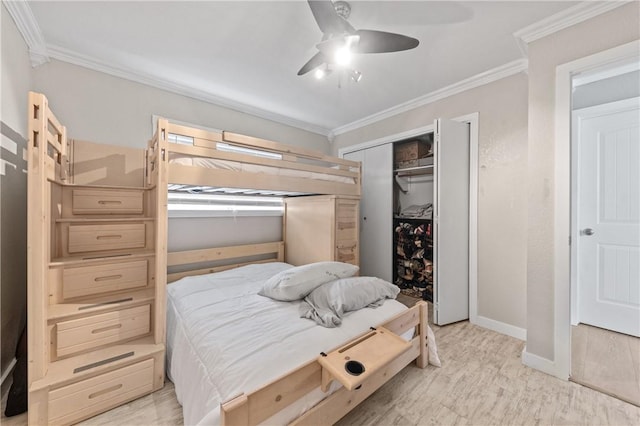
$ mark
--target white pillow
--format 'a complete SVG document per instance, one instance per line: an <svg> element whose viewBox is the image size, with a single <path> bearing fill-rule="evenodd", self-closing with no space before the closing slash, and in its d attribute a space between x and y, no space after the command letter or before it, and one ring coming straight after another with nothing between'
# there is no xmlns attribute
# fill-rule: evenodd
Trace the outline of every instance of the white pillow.
<svg viewBox="0 0 640 426"><path fill-rule="evenodd" d="M264 296L277 300L284 301L292 301L301 299L305 297L316 288L327 282L342 278L351 277L357 274L359 269L358 266L340 262L318 262L288 269L277 274L266 281L258 294Z"/></svg>
<svg viewBox="0 0 640 426"><path fill-rule="evenodd" d="M397 286L376 277L353 277L338 280L322 285L311 292L300 306L299 311L301 317L311 319L322 326L330 328L339 326L345 313L368 307L376 307L382 305L387 298L395 299L400 290Z"/></svg>

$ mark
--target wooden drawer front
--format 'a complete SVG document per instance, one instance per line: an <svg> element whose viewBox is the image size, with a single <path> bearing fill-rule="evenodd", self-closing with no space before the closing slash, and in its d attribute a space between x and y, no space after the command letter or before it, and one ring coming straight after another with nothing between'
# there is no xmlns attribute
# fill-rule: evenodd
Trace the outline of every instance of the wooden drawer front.
<svg viewBox="0 0 640 426"><path fill-rule="evenodd" d="M105 265L80 267L65 269L63 273L63 282L62 291L64 299L68 299L78 297L146 286L147 282L148 260L141 260L137 261L116 263Z"/></svg>
<svg viewBox="0 0 640 426"><path fill-rule="evenodd" d="M72 210L74 214L141 214L143 211L143 194L141 191L127 190L108 190L86 189L74 189L72 197Z"/></svg>
<svg viewBox="0 0 640 426"><path fill-rule="evenodd" d="M138 363L73 384L49 392L48 410L50 424L70 424L104 411L152 391L153 387L153 372L154 362L152 358Z"/></svg>
<svg viewBox="0 0 640 426"><path fill-rule="evenodd" d="M140 306L69 321L57 323L57 356L64 356L85 350L131 338L144 335L150 332L150 305Z"/></svg>
<svg viewBox="0 0 640 426"><path fill-rule="evenodd" d="M338 243L336 250L336 261L353 264L357 265L357 253L358 247L355 241L350 242Z"/></svg>
<svg viewBox="0 0 640 426"><path fill-rule="evenodd" d="M141 223L133 224L86 225L73 225L69 227L68 236L68 253L86 252L119 249L136 248L143 248L145 245L145 225Z"/></svg>
<svg viewBox="0 0 640 426"><path fill-rule="evenodd" d="M338 202L336 209L336 217L340 219L343 218L347 219L351 219L358 220L358 204L354 202Z"/></svg>
<svg viewBox="0 0 640 426"><path fill-rule="evenodd" d="M357 232L356 217L351 219L338 219L336 226L336 240L339 241L353 240L357 239Z"/></svg>

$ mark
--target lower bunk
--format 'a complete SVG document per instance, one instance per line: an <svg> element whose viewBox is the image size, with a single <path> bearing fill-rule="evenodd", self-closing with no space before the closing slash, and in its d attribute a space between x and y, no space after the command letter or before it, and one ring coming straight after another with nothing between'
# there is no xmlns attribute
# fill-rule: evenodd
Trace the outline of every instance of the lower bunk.
<svg viewBox="0 0 640 426"><path fill-rule="evenodd" d="M280 301L258 294L272 277L295 270L293 266L279 261L277 253L273 261L254 264L235 264L211 268L216 273L185 277L167 286L167 373L174 383L178 401L182 404L185 424L255 425L260 424L333 424L415 359L417 367L424 368L428 363L427 340L427 303L421 302L409 309L393 299L380 300L378 308L367 307L343 314L339 327L327 328L301 316L304 300ZM169 254L169 266L180 265L183 261L196 262L231 259L244 251L241 246ZM280 249L271 244L244 246L252 255Z"/></svg>

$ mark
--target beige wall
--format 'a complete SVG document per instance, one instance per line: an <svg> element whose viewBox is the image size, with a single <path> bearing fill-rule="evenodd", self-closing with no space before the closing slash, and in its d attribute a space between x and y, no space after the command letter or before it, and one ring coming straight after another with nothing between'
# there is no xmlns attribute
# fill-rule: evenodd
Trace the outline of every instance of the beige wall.
<svg viewBox="0 0 640 426"><path fill-rule="evenodd" d="M8 148L0 148L0 157L15 167L5 164L5 174L0 176L0 258L0 278L1 282L0 295L1 342L0 371L4 373L14 356L16 345L26 319L26 175L23 171L27 166L23 158L23 149L26 149L27 121L27 92L31 84L31 67L26 45L3 4L0 9L2 23L1 32L1 103L0 118L3 128L2 144Z"/></svg>
<svg viewBox="0 0 640 426"><path fill-rule="evenodd" d="M528 172L529 190L527 260L527 352L550 360L554 360L554 316L553 251L554 231L553 226L554 204L554 134L555 72L557 66L640 38L640 3L634 2L531 43L529 47L529 127Z"/></svg>
<svg viewBox="0 0 640 426"><path fill-rule="evenodd" d="M61 122L66 125L69 137L89 141L143 148L152 135L152 114L173 119L315 149L326 153L330 148L326 137L316 134L162 90L53 59L51 62L33 70L34 90L43 93L48 97L51 107Z"/></svg>
<svg viewBox="0 0 640 426"><path fill-rule="evenodd" d="M526 325L526 253L527 193L526 189L527 143L527 76L522 73L450 97L336 137L332 152L337 153L340 148L376 139L429 124L439 117L451 118L479 111L479 170L478 221L478 315L524 329Z"/></svg>

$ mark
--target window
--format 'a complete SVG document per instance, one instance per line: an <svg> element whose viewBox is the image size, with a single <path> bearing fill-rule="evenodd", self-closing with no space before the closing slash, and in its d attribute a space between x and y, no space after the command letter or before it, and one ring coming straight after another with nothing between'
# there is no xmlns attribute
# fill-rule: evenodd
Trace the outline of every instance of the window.
<svg viewBox="0 0 640 426"><path fill-rule="evenodd" d="M282 216L284 212L284 205L282 197L265 197L245 195L192 194L190 193L168 193L168 214L170 218L185 217L226 217L249 216Z"/></svg>

